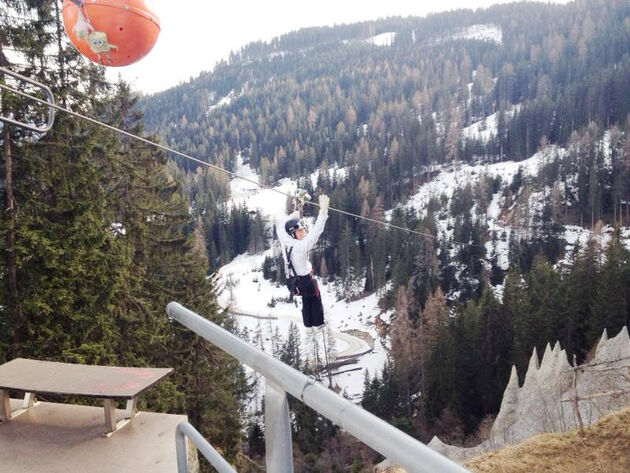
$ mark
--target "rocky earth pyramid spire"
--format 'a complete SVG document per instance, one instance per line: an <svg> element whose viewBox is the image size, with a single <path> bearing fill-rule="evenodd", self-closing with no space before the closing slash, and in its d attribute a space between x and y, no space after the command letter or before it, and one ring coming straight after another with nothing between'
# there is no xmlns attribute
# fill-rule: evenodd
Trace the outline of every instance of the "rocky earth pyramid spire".
<svg viewBox="0 0 630 473"><path fill-rule="evenodd" d="M593 360L574 369L568 361L566 352L557 341L553 348L548 343L539 366L537 352L534 347L523 386L519 387L516 368L512 367L511 375L505 391L500 409L487 440L475 447L467 448L452 446L443 443L435 436L429 444L430 447L456 461L462 461L477 455L519 442L536 434L544 432L560 432L576 429L578 425L572 401L577 395L579 412L585 426L590 425L606 414L630 404L630 337L626 326L613 338L609 339L605 329L597 346ZM573 384L575 375L577 377L575 390Z"/></svg>

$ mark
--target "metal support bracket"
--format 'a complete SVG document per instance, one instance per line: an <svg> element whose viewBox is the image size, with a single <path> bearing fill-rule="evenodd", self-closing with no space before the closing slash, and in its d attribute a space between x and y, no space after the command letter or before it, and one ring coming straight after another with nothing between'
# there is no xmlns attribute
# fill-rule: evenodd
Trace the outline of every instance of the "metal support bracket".
<svg viewBox="0 0 630 473"><path fill-rule="evenodd" d="M12 118L0 115L0 121L15 125L39 133L45 133L51 129L54 123L55 109L55 104L54 97L51 90L45 85L39 82L14 72L1 66L0 68L0 73L6 74L13 77L30 84L40 89L45 93L48 105L48 114L47 123L39 127L21 122ZM2 88L12 91L17 94L33 99L40 100L26 93L18 91L5 85L0 84Z"/></svg>
<svg viewBox="0 0 630 473"><path fill-rule="evenodd" d="M125 414L125 419L130 419L136 415L137 413L137 397L135 397L127 401L126 409Z"/></svg>
<svg viewBox="0 0 630 473"><path fill-rule="evenodd" d="M35 405L36 401L36 397L34 393L29 392L25 392L22 408L27 409L31 408Z"/></svg>
<svg viewBox="0 0 630 473"><path fill-rule="evenodd" d="M0 390L0 423L11 420L15 418L38 404L34 393L26 392L21 409L18 409L12 412L10 404L9 390Z"/></svg>
<svg viewBox="0 0 630 473"><path fill-rule="evenodd" d="M137 409L137 397L128 400L126 406L124 417L120 420L117 421L116 416L116 404L114 399L104 399L105 434L106 438L110 436L115 432L123 427L130 422L132 418L138 414Z"/></svg>
<svg viewBox="0 0 630 473"><path fill-rule="evenodd" d="M11 410L9 394L8 390L0 390L0 422L4 422L11 419Z"/></svg>
<svg viewBox="0 0 630 473"><path fill-rule="evenodd" d="M267 470L272 472L281 471L284 473L293 473L293 460L291 430L290 417L288 405L287 394L282 388L272 383L269 379L265 379L265 430L266 464Z"/></svg>

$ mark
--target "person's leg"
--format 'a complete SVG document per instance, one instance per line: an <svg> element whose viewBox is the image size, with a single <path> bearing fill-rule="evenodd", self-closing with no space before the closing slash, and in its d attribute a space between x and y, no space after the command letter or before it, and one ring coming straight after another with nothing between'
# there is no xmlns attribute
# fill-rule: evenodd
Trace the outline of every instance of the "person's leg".
<svg viewBox="0 0 630 473"><path fill-rule="evenodd" d="M311 322L314 327L318 327L324 325L324 312L321 297L313 298L311 312Z"/></svg>
<svg viewBox="0 0 630 473"><path fill-rule="evenodd" d="M312 297L302 296L302 315L304 326L308 328L313 326L312 317Z"/></svg>
<svg viewBox="0 0 630 473"><path fill-rule="evenodd" d="M302 346L303 350L302 349L302 354L304 358L309 364L313 364L314 357L313 352L314 327L307 327L305 330L304 341Z"/></svg>
<svg viewBox="0 0 630 473"><path fill-rule="evenodd" d="M317 282L314 278L313 280L314 292L314 297L312 297L311 308L311 322L314 327L322 326L324 323L324 311L321 296Z"/></svg>

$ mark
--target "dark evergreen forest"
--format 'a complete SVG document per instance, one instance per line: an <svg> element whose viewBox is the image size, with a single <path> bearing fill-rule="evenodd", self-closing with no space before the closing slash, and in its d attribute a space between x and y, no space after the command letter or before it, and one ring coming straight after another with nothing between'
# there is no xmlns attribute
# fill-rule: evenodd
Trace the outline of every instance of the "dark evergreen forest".
<svg viewBox="0 0 630 473"><path fill-rule="evenodd" d="M129 366L174 367L174 374L140 398L140 408L188 415L192 422L234 462L241 446L241 403L248 390L241 367L223 352L201 341L188 330L167 320L166 304L175 299L229 328L233 324L228 315L221 312L215 302L216 282L207 278L208 266L204 237L194 234L195 223L162 152L88 123L58 112L53 129L43 136L15 126L1 125L2 165L0 172L2 187L0 285L0 364L17 357L77 363ZM60 22L61 1L7 1L0 9L0 65L50 86L58 104L136 134L144 134L141 114L135 108L137 100L125 83L108 84L102 68L84 62L67 41ZM35 124L45 112L12 93L2 90L2 115ZM7 77L0 77L1 82L20 88L24 87ZM43 400L58 401L55 397L43 396Z"/></svg>

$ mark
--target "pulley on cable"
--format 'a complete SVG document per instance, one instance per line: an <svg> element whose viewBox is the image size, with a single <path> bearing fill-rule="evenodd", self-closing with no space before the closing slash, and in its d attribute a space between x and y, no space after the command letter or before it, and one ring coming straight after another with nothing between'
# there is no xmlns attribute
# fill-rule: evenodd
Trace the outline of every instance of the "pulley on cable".
<svg viewBox="0 0 630 473"><path fill-rule="evenodd" d="M133 63L141 59L149 53L155 44L160 31L160 25L158 17L146 5L144 0L64 0L62 10L64 26L68 37L79 52L90 60L105 66L125 66Z"/></svg>

